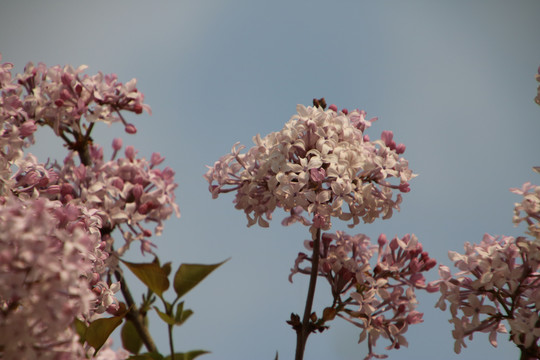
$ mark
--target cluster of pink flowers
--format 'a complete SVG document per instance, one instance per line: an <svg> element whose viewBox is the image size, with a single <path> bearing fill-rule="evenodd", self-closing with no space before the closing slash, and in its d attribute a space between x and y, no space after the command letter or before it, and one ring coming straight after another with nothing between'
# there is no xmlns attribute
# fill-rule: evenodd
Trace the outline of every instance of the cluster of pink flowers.
<svg viewBox="0 0 540 360"><path fill-rule="evenodd" d="M509 332L503 322L505 319L510 329L510 338L521 350L523 359L540 358L540 271L540 187L526 183L519 189L511 189L511 191L523 196L523 201L515 206L514 224L526 221L528 228L527 233L535 239L505 236L496 237L486 234L480 244L465 243L465 254L449 251L449 257L460 271L453 276L447 266L440 266L439 271L441 278L438 282L440 288L441 296L436 306L445 311L450 303L451 323L455 326L452 335L456 339L454 349L457 354L466 346L464 338L472 339L474 332L489 332L489 339L492 346L497 346L497 334Z"/></svg>
<svg viewBox="0 0 540 360"><path fill-rule="evenodd" d="M120 113L120 110L130 111L139 114L144 110L150 113L150 108L143 103L144 97L142 93L138 92L135 78L124 84L119 82L115 74L105 75L101 73L91 76L83 73L87 66L83 65L74 70L71 66L55 66L48 68L43 62L36 65L29 63L25 68L25 73L17 75L17 81L27 92L22 101L24 110L29 117L50 126L58 136L63 136L65 132L72 134L84 132L80 122L82 118L91 123L100 121L108 124L121 121L129 134L137 131L132 124L128 124ZM19 95L22 88L14 91Z"/></svg>
<svg viewBox="0 0 540 360"><path fill-rule="evenodd" d="M436 306L444 311L449 303L452 317L450 321L454 326L453 337L456 339L454 349L457 354L466 346L464 338L472 339L473 333L478 331L488 333L490 342L493 346L497 346L497 333L508 333L502 320L507 320L511 330L511 340L521 348L528 351L534 351L538 356L538 341L540 337L540 328L537 324L540 314L540 275L538 271L540 266L540 245L521 237L516 239L510 236L494 237L486 234L480 244L465 243L465 254L450 251L449 256L460 271L452 276L448 267L440 266L439 271L441 278L439 285L442 294Z"/></svg>
<svg viewBox="0 0 540 360"><path fill-rule="evenodd" d="M340 231L333 233L323 233L320 248L320 258L318 268L318 275L326 279L330 285L334 300L331 308L335 310L336 314L362 329L359 342L368 339L369 353L365 359L387 357L383 355L375 354L373 348L380 336L387 339L392 343L385 349L397 349L408 344L404 336L409 325L422 322L422 313L415 310L417 302L414 289L422 289L431 292L437 291L437 285L427 284L422 273L436 266L436 261L425 252L415 236L408 234L401 238L395 237L389 243L383 233L379 238L378 245L374 245L366 235L360 234L352 236ZM311 257L304 253L299 253L289 279L296 273L310 274L311 266L303 267L299 266L305 261L311 264ZM313 241L305 241L306 248L312 252ZM370 263L376 253L376 262Z"/></svg>
<svg viewBox="0 0 540 360"><path fill-rule="evenodd" d="M0 353L3 358L38 359L58 359L63 355L81 355L83 350L72 325L75 318L88 319L94 314L111 307L110 299L99 295L89 287L89 283L100 278L96 270L102 269L108 254L102 251L103 246L100 235L100 218L94 213L73 205L66 206L45 199L25 200L10 198L0 208Z"/></svg>
<svg viewBox="0 0 540 360"><path fill-rule="evenodd" d="M156 167L165 159L155 152L149 161L144 158L137 158L135 149L131 146L127 146L125 150L125 157L116 158L117 153L123 147L121 139L114 139L113 145L114 152L111 161L103 161L103 149L93 145L90 150L90 155L92 162L91 166L76 165L73 152L69 154L62 165L54 164L60 178L58 183L60 187L59 198L63 203L79 203L89 207L99 209L99 213L103 218L102 234L109 234L115 229L119 230L126 241L125 245L116 250L119 255L123 254L133 240L140 240L142 252L150 251L151 242L147 239L152 236L161 234L163 227L163 221L169 218L173 212L179 217L180 213L176 203L174 191L178 185L174 182L174 171L167 166L162 170ZM153 232L142 225L146 222L155 222L156 226Z"/></svg>
<svg viewBox="0 0 540 360"><path fill-rule="evenodd" d="M528 227L527 234L535 238L540 245L540 186L534 185L527 181L521 188L515 188L511 189L512 192L523 197L522 202L515 204L513 221L516 226L523 221L526 221ZM534 170L540 174L540 167L535 167Z"/></svg>
<svg viewBox="0 0 540 360"><path fill-rule="evenodd" d="M125 148L125 157L116 158L123 145L119 138L113 141L113 155L110 161L104 161L102 148L92 143L91 132L95 122L122 122L127 133L136 133L134 125L127 123L120 111L139 113L150 108L142 102L144 97L137 89L134 79L125 84L118 82L116 75L84 75L85 65L78 68L27 64L23 74L12 77L13 64L0 64L0 205L0 358L86 358L86 349L82 349L74 330L74 318L88 323L105 312L114 314L120 309L116 294L120 289L120 283L111 282L110 275L116 268L119 258L134 240L140 240L142 252L151 252L150 236L161 234L164 222L173 212L180 216L174 193L175 188L174 173L170 168L158 169L164 158L155 152L149 160L138 158L132 145ZM34 143L33 135L38 125L51 127L70 150L63 163L42 164L31 154L24 154L24 148ZM112 233L117 228L127 242L113 253ZM146 221L158 224L153 231L142 226Z"/></svg>
<svg viewBox="0 0 540 360"><path fill-rule="evenodd" d="M336 105L331 105L327 111L320 106L308 107L297 105L297 112L281 131L272 133L263 138L258 135L253 138L255 145L244 154L239 153L245 148L235 143L230 154L224 156L210 168L204 176L210 184L209 189L215 199L220 193L236 192L235 207L245 212L250 226L256 223L266 228L276 206L291 213L292 219L285 224L298 220L307 225L312 223L300 215L300 210L322 217L324 230L331 228L331 216L347 221L352 220L351 227L359 223L360 218L368 224L381 216L386 219L391 217L393 209L398 209L402 199L399 193L394 199L392 191L409 192L408 181L415 176L408 167L408 162L400 156L405 150L405 145L394 143L392 131L383 131L380 140L371 141L364 133L374 119L365 121L365 111L357 110L349 112L345 109L338 111ZM389 180L395 178L394 184Z"/></svg>

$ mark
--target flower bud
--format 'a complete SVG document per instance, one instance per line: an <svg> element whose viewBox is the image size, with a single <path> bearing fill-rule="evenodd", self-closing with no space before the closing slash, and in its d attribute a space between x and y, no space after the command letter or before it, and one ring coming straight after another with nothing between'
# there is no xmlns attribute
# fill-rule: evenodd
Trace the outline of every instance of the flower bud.
<svg viewBox="0 0 540 360"><path fill-rule="evenodd" d="M387 238L385 234L381 234L378 238L378 243L380 247L384 246L387 242Z"/></svg>
<svg viewBox="0 0 540 360"><path fill-rule="evenodd" d="M131 134L135 134L137 131L136 127L132 124L126 124L125 129L126 133Z"/></svg>
<svg viewBox="0 0 540 360"><path fill-rule="evenodd" d="M115 138L112 143L112 146L115 151L119 151L122 148L123 142L121 138Z"/></svg>

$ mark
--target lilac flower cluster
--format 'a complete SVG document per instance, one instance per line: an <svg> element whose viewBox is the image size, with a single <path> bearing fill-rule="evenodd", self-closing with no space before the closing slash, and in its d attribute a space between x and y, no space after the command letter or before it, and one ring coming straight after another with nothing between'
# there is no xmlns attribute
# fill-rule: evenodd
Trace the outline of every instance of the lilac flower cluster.
<svg viewBox="0 0 540 360"><path fill-rule="evenodd" d="M374 119L365 121L365 111L355 110L349 113L346 109L338 112L337 107L332 104L327 111L320 106L308 107L297 105L297 112L281 131L272 133L263 138L258 135L253 138L255 145L244 154L240 153L244 146L234 145L230 154L225 155L208 170L205 176L210 185L209 189L215 199L220 193L236 192L235 207L245 212L250 226L256 223L266 228L276 206L291 213L292 218L286 224L299 220L310 226L311 222L299 215L301 209L321 217L323 230L331 228L331 216L347 221L352 220L351 227L359 223L360 218L369 224L379 217L386 219L391 217L393 209L398 209L402 199L399 193L394 199L392 191L409 192L408 181L415 176L408 167L408 162L400 156L405 150L405 145L395 143L392 132L384 130L380 140L371 141L364 133ZM391 177L396 179L392 184Z"/></svg>
<svg viewBox="0 0 540 360"><path fill-rule="evenodd" d="M95 146L91 146L90 153L92 161L91 167L81 164L77 166L72 152L65 159L63 164L54 164L60 178L59 183L60 188L59 199L64 203L84 204L89 207L98 209L103 219L102 233L107 234L111 233L114 229L119 229L127 243L116 251L122 255L133 241L140 240L142 252L150 251L151 242L147 239L153 235L160 235L163 228L163 221L169 218L173 212L179 217L180 213L176 203L174 191L177 185L174 181L174 171L167 166L162 170L156 167L165 159L155 152L149 161L144 158L137 158L135 149L131 146L127 146L125 150L125 157L115 158L122 146L121 139L114 139L113 144L114 153L112 160L105 162L103 158L103 150ZM153 232L142 225L146 222L153 222L157 224Z"/></svg>
<svg viewBox="0 0 540 360"><path fill-rule="evenodd" d="M514 214L513 221L516 226L522 222L525 221L528 227L527 234L533 237L540 243L540 186L534 185L529 182L523 184L521 188L512 188L510 191L523 197L521 203L516 203L514 209ZM536 172L540 173L540 168L534 167Z"/></svg>
<svg viewBox="0 0 540 360"><path fill-rule="evenodd" d="M330 308L332 312L362 329L359 341L368 340L369 353L365 359L387 357L383 355L375 354L373 348L380 337L388 339L391 343L386 349L397 349L408 344L404 336L409 325L422 322L422 313L415 310L416 302L415 290L420 289L432 292L437 291L437 285L427 284L422 273L436 266L436 261L425 252L415 236L408 234L401 238L395 237L389 242L384 234L378 237L378 245L374 245L366 235L360 234L352 236L340 231L333 233L323 233L320 248L320 258L318 268L318 276L325 278L330 285L334 301ZM296 273L310 274L311 257L304 253L299 253L289 279ZM312 252L313 241L305 241L306 248ZM299 266L305 261L309 262L307 267ZM370 263L376 253L376 262Z"/></svg>
<svg viewBox="0 0 540 360"><path fill-rule="evenodd" d="M450 252L449 257L461 271L452 275L448 267L440 266L439 271L441 278L439 285L442 294L436 306L445 311L449 302L452 318L450 322L455 326L452 334L455 339L454 352L459 353L462 347L466 347L465 338L472 339L474 332L482 332L489 333L489 339L492 346L497 346L497 333L508 333L502 320L507 320L511 330L510 334L512 341L525 351L540 355L538 351L538 341L540 337L540 328L537 324L540 314L540 272L540 245L521 237L516 239L510 236L494 237L486 234L480 244L465 243L465 254Z"/></svg>
<svg viewBox="0 0 540 360"><path fill-rule="evenodd" d="M75 69L70 66L61 67L55 66L49 68L41 62L36 66L32 63L28 63L24 70L24 73L17 76L17 82L22 88L14 89L15 94L20 96L23 87L27 93L22 100L24 110L27 116L50 126L58 136L63 136L65 131L72 134L83 132L80 119L84 119L90 123L100 121L108 124L121 121L124 125L126 132L131 133L137 131L132 124L128 124L120 113L120 110L130 111L139 114L144 110L150 113L150 108L143 103L144 97L142 93L138 92L135 78L125 84L119 83L115 74L105 75L101 73L91 76L83 73L87 66L83 65Z"/></svg>
<svg viewBox="0 0 540 360"><path fill-rule="evenodd" d="M514 223L526 222L528 226L527 234L534 238L520 237L516 238L508 236L495 237L485 234L480 244L465 243L465 254L449 251L449 257L460 271L452 276L449 267L440 266L439 271L441 278L438 282L440 288L441 296L436 306L444 311L449 303L452 317L450 321L454 326L452 334L455 339L454 352L459 353L462 347L466 347L465 338L472 339L475 332L489 333L489 341L493 346L497 346L497 334L509 332L503 321L506 320L510 330L510 339L522 350L522 359L535 359L540 357L540 230L540 187L526 183L519 189L510 189L515 193L523 196L522 202L516 204L514 211Z"/></svg>
<svg viewBox="0 0 540 360"><path fill-rule="evenodd" d="M101 309L110 306L107 298L98 295L88 286L92 279L97 279L95 271L103 267L107 254L103 252L99 229L101 219L93 213L76 206L63 206L57 202L52 202L45 199L29 200L19 200L11 197L0 208L0 357L7 359L56 359L82 355L83 350L72 325L75 318L89 318Z"/></svg>
<svg viewBox="0 0 540 360"><path fill-rule="evenodd" d="M110 161L104 161L102 148L92 143L91 132L96 122L122 122L127 133L136 133L135 126L126 122L120 111L128 111L139 114L144 110L150 112L133 79L125 84L118 82L116 75L84 75L85 65L78 68L27 64L24 73L12 78L13 64L0 63L0 259L0 358L75 358L84 353L72 326L75 317L87 324L105 312L116 314L120 305L116 297L121 284L112 282L109 276L116 268L119 258L134 240L140 240L142 252L151 252L150 236L161 234L164 220L174 213L180 215L175 200L174 172L170 168L158 169L164 159L155 152L149 160L138 158L134 147L126 146L125 157L116 158L123 145L119 138L113 141L114 153ZM33 134L39 126L50 126L70 150L63 163L42 164L31 154L24 154L23 149L34 143ZM127 242L113 253L113 232L117 228ZM158 224L153 231L142 226L146 221Z"/></svg>

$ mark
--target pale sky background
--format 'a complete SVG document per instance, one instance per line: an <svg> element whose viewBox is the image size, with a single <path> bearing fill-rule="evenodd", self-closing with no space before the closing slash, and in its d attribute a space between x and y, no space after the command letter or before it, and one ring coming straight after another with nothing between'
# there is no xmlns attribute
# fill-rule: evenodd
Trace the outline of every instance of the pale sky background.
<svg viewBox="0 0 540 360"><path fill-rule="evenodd" d="M200 360L272 360L277 350L283 360L294 358L295 334L286 322L291 312L302 313L308 280L297 275L292 285L287 280L290 267L309 235L304 226L281 227L279 211L269 229L247 228L244 213L234 209L231 194L212 201L202 174L237 141L250 146L252 136L280 130L293 114L297 103L310 105L313 97L323 97L340 108L360 108L380 118L368 132L374 139L384 130L393 130L396 140L407 145L405 156L418 177L411 182L411 192L405 196L402 208L392 219L359 226L352 231L365 233L375 240L382 231L390 237L415 232L427 251L441 263L448 265L447 250L462 251L464 242L479 242L485 232L518 236L524 229L512 227L513 204L521 199L507 190L528 181L540 183L540 177L531 171L532 165L540 165L540 107L533 102L537 86L534 76L540 63L540 2L536 0L405 1L401 0L353 1L236 0L142 1L14 1L0 0L0 53L20 71L28 61L89 66L88 73L116 73L124 83L135 77L154 114L131 117L140 131L129 138L121 126L99 126L93 138L109 151L112 138L120 136L147 158L156 150L166 157L166 164L176 171L178 203L183 217L168 221L164 234L155 240L162 261L211 263L233 258L185 297L186 305L196 313L182 328L176 329L175 343L178 351L202 348L213 352ZM391 359L519 359L519 351L501 335L498 349L492 347L485 336L477 336L460 355L454 354L448 314L433 308L438 296L420 294L418 310L424 312L425 323L408 328L409 348L387 352ZM365 343L357 345L359 329L337 318L329 331L309 337L305 360L362 359L368 350ZM33 150L44 161L47 154L61 160L65 154L48 132L42 131ZM162 352L168 352L165 324L154 319L151 329ZM328 288L320 281L314 309L321 312L331 297ZM140 260L138 248L133 248L129 257ZM377 347L382 352L387 344L382 339ZM438 275L433 269L430 280Z"/></svg>

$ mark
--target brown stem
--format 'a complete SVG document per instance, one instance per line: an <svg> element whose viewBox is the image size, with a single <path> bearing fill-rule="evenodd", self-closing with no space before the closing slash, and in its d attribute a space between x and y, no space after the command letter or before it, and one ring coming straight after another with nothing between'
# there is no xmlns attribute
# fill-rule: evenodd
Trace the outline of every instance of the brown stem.
<svg viewBox="0 0 540 360"><path fill-rule="evenodd" d="M304 355L305 347L308 337L313 329L311 325L311 313L315 290L318 272L318 268L320 247L320 242L321 232L318 228L314 240L313 247L312 266L308 291L301 329L297 329L297 339L295 360L302 360Z"/></svg>
<svg viewBox="0 0 540 360"><path fill-rule="evenodd" d="M121 291L126 301L128 312L126 315L127 320L132 322L136 329L138 334L145 346L149 352L157 352L157 348L150 334L148 328L144 324L144 318L137 307L127 284L120 270L115 270L115 276L121 285Z"/></svg>

